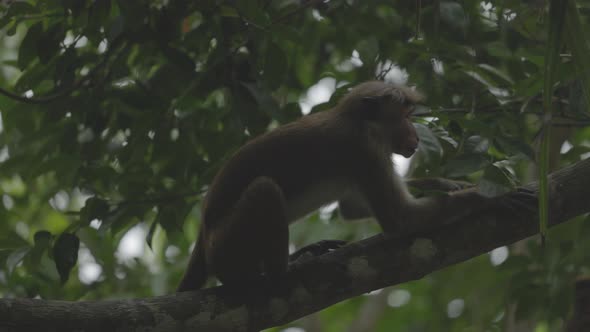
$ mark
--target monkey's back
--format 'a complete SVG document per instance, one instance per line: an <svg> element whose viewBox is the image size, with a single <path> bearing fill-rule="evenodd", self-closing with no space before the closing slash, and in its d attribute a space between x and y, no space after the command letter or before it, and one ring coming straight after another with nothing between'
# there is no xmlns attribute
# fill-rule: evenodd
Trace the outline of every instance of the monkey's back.
<svg viewBox="0 0 590 332"><path fill-rule="evenodd" d="M357 161L348 159L350 150L355 148L356 140L350 128L344 128L335 111L326 111L305 117L260 136L250 141L238 150L226 163L215 177L206 196L203 211L203 218L206 226L214 226L217 220L230 210L239 199L242 193L254 179L263 176L271 178L282 190L286 201L298 205L300 200L308 192L318 192L310 189L314 186L325 186L326 195L331 196L333 192L341 191L337 184L351 173L347 170ZM330 197L315 197L318 202ZM305 210L308 208L295 206L292 208ZM314 201L308 204L315 205Z"/></svg>

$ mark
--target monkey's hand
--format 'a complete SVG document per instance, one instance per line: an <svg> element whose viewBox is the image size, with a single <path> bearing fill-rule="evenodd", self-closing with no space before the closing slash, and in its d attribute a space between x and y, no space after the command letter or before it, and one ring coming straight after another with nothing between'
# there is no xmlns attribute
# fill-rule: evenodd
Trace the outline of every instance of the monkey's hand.
<svg viewBox="0 0 590 332"><path fill-rule="evenodd" d="M499 196L491 197L487 197L478 192L473 188L460 191L455 194L451 194L449 203L444 208L446 217L449 217L445 223L451 223L456 220L466 217L471 214L476 213L485 213L506 212L515 213L521 215L525 215L536 212L537 206L537 193L524 187L520 187L515 190Z"/></svg>
<svg viewBox="0 0 590 332"><path fill-rule="evenodd" d="M295 252L289 256L289 262L297 264L303 262L307 260L321 255L335 250L342 247L348 243L342 240L321 240L321 241L305 246Z"/></svg>
<svg viewBox="0 0 590 332"><path fill-rule="evenodd" d="M525 216L535 212L537 205L537 196L535 192L526 188L518 188L514 191L495 197L487 197L478 192L474 187L468 189L459 191L443 196L431 196L420 198L416 201L418 203L412 209L406 212L405 217L400 220L407 220L402 225L401 233L406 235L430 231L456 222L477 213L514 213Z"/></svg>
<svg viewBox="0 0 590 332"><path fill-rule="evenodd" d="M415 189L421 192L435 191L450 192L461 190L469 188L476 186L469 182L463 181L453 180L442 178L420 178L418 179L410 179L406 180L406 184L413 189Z"/></svg>

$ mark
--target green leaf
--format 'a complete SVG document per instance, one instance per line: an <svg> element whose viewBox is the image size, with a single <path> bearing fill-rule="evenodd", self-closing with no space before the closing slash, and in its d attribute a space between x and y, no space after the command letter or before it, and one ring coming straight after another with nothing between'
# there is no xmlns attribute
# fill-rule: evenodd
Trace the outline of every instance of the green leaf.
<svg viewBox="0 0 590 332"><path fill-rule="evenodd" d="M455 28L465 28L468 23L468 19L463 8L459 3L452 1L442 1L440 4L440 18L447 24Z"/></svg>
<svg viewBox="0 0 590 332"><path fill-rule="evenodd" d="M92 3L88 11L88 27L95 31L100 29L109 16L111 9L111 0L97 0Z"/></svg>
<svg viewBox="0 0 590 332"><path fill-rule="evenodd" d="M86 200L85 205L80 212L80 219L83 224L88 224L95 219L102 220L108 215L109 211L109 204L104 200L97 197L93 197Z"/></svg>
<svg viewBox="0 0 590 332"><path fill-rule="evenodd" d="M168 58L171 63L180 68L182 72L186 74L183 79L189 80L194 72L195 68L195 64L191 57L186 54L180 50L172 47L165 47L163 50L164 55Z"/></svg>
<svg viewBox="0 0 590 332"><path fill-rule="evenodd" d="M148 246L151 250L153 250L152 245L154 235L157 228L158 222L155 220L151 223L150 228L146 236L146 242Z"/></svg>
<svg viewBox="0 0 590 332"><path fill-rule="evenodd" d="M53 237L51 233L47 231L39 231L34 234L34 246L31 251L25 263L28 268L34 269L39 265L43 255L50 248Z"/></svg>
<svg viewBox="0 0 590 332"><path fill-rule="evenodd" d="M265 85L272 89L277 87L281 85L285 77L288 67L287 57L281 48L277 44L270 42L267 49L265 59L263 70L263 77L267 84Z"/></svg>
<svg viewBox="0 0 590 332"><path fill-rule="evenodd" d="M21 16L27 14L32 14L37 13L37 12L36 8L26 1L12 1L6 13L6 16L9 17Z"/></svg>
<svg viewBox="0 0 590 332"><path fill-rule="evenodd" d="M148 8L145 2L140 1L136 1L118 0L117 3L119 8L122 15L122 21L124 29L129 32L136 32L141 29L144 25L144 18L149 16Z"/></svg>
<svg viewBox="0 0 590 332"><path fill-rule="evenodd" d="M37 57L38 53L37 43L43 32L42 22L38 22L29 28L19 48L18 67L23 70Z"/></svg>
<svg viewBox="0 0 590 332"><path fill-rule="evenodd" d="M47 79L52 76L51 73L52 68L50 66L37 62L36 62L19 77L14 87L14 90L20 92L24 92L37 87L41 84L42 81Z"/></svg>
<svg viewBox="0 0 590 332"><path fill-rule="evenodd" d="M454 148L458 148L459 144L455 139L450 136L448 131L441 127L436 127L431 129L432 131L440 141L447 142L448 144Z"/></svg>
<svg viewBox="0 0 590 332"><path fill-rule="evenodd" d="M108 40L112 42L114 40L123 33L125 26L125 21L122 15L118 15L120 16L115 17L107 27L107 34Z"/></svg>
<svg viewBox="0 0 590 332"><path fill-rule="evenodd" d="M260 29L264 28L269 26L271 22L266 12L260 7L259 2L255 1L237 1L235 4L239 16L241 16L248 24ZM223 12L228 13L228 9L224 9Z"/></svg>
<svg viewBox="0 0 590 332"><path fill-rule="evenodd" d="M364 62L368 64L373 63L376 59L379 52L379 43L375 37L369 37L362 40L357 44L357 50L359 54L360 59Z"/></svg>
<svg viewBox="0 0 590 332"><path fill-rule="evenodd" d="M489 73L493 75L493 78L497 83L512 84L514 83L512 79L504 72L498 68L487 64L479 64L478 67Z"/></svg>
<svg viewBox="0 0 590 332"><path fill-rule="evenodd" d="M178 203L171 205L160 206L157 217L156 218L156 222L161 225L168 234L172 234L175 232L182 232L182 226L186 217L193 207L183 202L184 203Z"/></svg>
<svg viewBox="0 0 590 332"><path fill-rule="evenodd" d="M9 24L5 27L6 35L9 36L14 36L16 32L16 29L18 25L16 20L13 20L9 22Z"/></svg>
<svg viewBox="0 0 590 332"><path fill-rule="evenodd" d="M464 149L466 153L475 153L484 154L488 151L490 143L488 139L484 137L477 135L473 135L475 136L470 136L465 142Z"/></svg>
<svg viewBox="0 0 590 332"><path fill-rule="evenodd" d="M57 270L60 276L61 282L63 283L67 282L70 272L77 262L80 241L76 235L69 233L62 233L55 242L53 249L53 256Z"/></svg>
<svg viewBox="0 0 590 332"><path fill-rule="evenodd" d="M226 17L239 17L238 13L236 9L236 8L225 5L221 5L219 11L220 11L220 15Z"/></svg>
<svg viewBox="0 0 590 332"><path fill-rule="evenodd" d="M478 191L483 195L487 197L495 197L504 194L513 190L515 186L513 179L509 172L495 165L491 164L485 170L482 177L478 180Z"/></svg>
<svg viewBox="0 0 590 332"><path fill-rule="evenodd" d="M297 119L302 116L302 112L299 103L293 102L292 103L288 103L281 109L279 118L278 119L281 124L289 123L296 120Z"/></svg>
<svg viewBox="0 0 590 332"><path fill-rule="evenodd" d="M11 24L13 25L15 24L15 20L11 17L7 15L6 15L0 18L0 29L4 29L7 25Z"/></svg>
<svg viewBox="0 0 590 332"><path fill-rule="evenodd" d="M433 163L433 161L440 160L443 150L441 145L437 137L433 133L430 128L422 124L416 123L415 122L414 126L420 139L419 143L419 147L416 153L419 158L427 164Z"/></svg>
<svg viewBox="0 0 590 332"><path fill-rule="evenodd" d="M43 33L42 37L38 39L37 44L37 48L39 57L42 63L46 64L56 55L60 48L60 44L64 37L64 31L63 27L61 23L57 23L52 26L46 31Z"/></svg>
<svg viewBox="0 0 590 332"><path fill-rule="evenodd" d="M13 251L8 257L6 261L6 265L8 270L8 273L11 274L17 266L20 262L21 263L28 253L30 252L31 248L29 247L23 247Z"/></svg>
<svg viewBox="0 0 590 332"><path fill-rule="evenodd" d="M61 0L62 4L63 7L69 9L72 13L74 17L79 15L83 10L85 7L86 3L85 1L75 0Z"/></svg>
<svg viewBox="0 0 590 332"><path fill-rule="evenodd" d="M514 155L521 154L525 156L532 161L536 160L535 159L535 152L531 146L521 140L505 137L494 137L494 146L506 154L510 155Z"/></svg>
<svg viewBox="0 0 590 332"><path fill-rule="evenodd" d="M55 85L61 87L69 87L73 85L75 81L75 74L76 66L78 59L75 49L69 47L64 53L59 56L56 62L56 65L54 77Z"/></svg>
<svg viewBox="0 0 590 332"><path fill-rule="evenodd" d="M14 231L10 230L3 230L0 236L0 250L9 249L14 249L23 247L29 245L29 243Z"/></svg>
<svg viewBox="0 0 590 332"><path fill-rule="evenodd" d="M34 235L34 242L35 246L44 247L48 247L53 237L51 233L43 230L44 231L37 231Z"/></svg>
<svg viewBox="0 0 590 332"><path fill-rule="evenodd" d="M569 1L567 8L567 16L565 33L566 41L572 53L572 59L575 66L579 70L579 75L583 82L583 90L585 98L587 104L590 104L590 59L588 59L588 54L590 54L590 47L589 47L585 32L586 31L582 25L580 15L575 1Z"/></svg>
<svg viewBox="0 0 590 332"><path fill-rule="evenodd" d="M486 168L491 163L486 155L478 154L464 154L448 161L444 167L446 176L453 178L456 177L461 177L469 175L477 171L480 171Z"/></svg>
<svg viewBox="0 0 590 332"><path fill-rule="evenodd" d="M159 96L170 98L176 96L187 84L193 78L194 70L193 71L194 66L188 57L181 55L181 52L173 52L175 59L182 58L179 63L175 64L171 62L166 63L159 67L152 76L149 81L152 90Z"/></svg>
<svg viewBox="0 0 590 332"><path fill-rule="evenodd" d="M249 83L241 82L241 85L247 89L240 89L235 92L234 97L238 98L244 102L244 106L243 113L240 114L244 120L252 134L257 134L263 132L268 124L268 116L275 118L282 122L282 114L280 111L278 104L267 89L256 85L256 83ZM255 104L250 103L246 100L254 100Z"/></svg>

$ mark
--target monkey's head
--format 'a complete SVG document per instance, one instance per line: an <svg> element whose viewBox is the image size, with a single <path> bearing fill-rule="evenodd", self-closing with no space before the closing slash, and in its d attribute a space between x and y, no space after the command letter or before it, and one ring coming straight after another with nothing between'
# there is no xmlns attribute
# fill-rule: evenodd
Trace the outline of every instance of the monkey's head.
<svg viewBox="0 0 590 332"><path fill-rule="evenodd" d="M367 128L370 136L375 139L392 153L399 154L407 158L413 155L418 147L419 139L415 128L411 120L411 116L416 104L423 100L423 96L418 92L406 86L378 81L371 81L359 85L354 88L341 100L339 104L343 111L351 113Z"/></svg>
<svg viewBox="0 0 590 332"><path fill-rule="evenodd" d="M392 152L408 158L414 154L418 147L419 139L417 132L411 120L411 116L414 110L415 106L414 104L402 104L395 109L391 109L387 112L392 114L394 118L390 121L391 127L390 132Z"/></svg>

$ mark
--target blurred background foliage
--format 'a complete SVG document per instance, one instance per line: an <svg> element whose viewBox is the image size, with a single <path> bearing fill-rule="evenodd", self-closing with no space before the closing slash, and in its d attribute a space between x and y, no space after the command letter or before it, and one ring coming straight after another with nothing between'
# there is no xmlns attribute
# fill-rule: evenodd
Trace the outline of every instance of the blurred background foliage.
<svg viewBox="0 0 590 332"><path fill-rule="evenodd" d="M547 1L355 0L306 1L286 0L222 1L0 0L0 118L0 294L4 297L34 297L71 300L143 297L172 292L184 269L198 231L200 196L223 161L248 139L306 114L327 109L353 84L376 78L415 85L428 96L427 106L421 106L415 121L422 139L420 149L410 163L398 162L399 171L413 177L438 176L477 182L484 194L495 195L536 178L535 160L543 118L542 95L549 19ZM423 279L353 298L275 331L558 331L571 312L573 279L590 272L590 224L582 217L550 231L544 249L533 239L497 249L468 262L431 274ZM553 131L549 148L549 168L554 169L589 156L590 148L585 75L572 59L570 47L560 46L555 81ZM291 227L292 249L325 238L359 240L380 231L374 222L340 222L335 204ZM576 1L581 25L574 41L586 47L590 1Z"/></svg>

